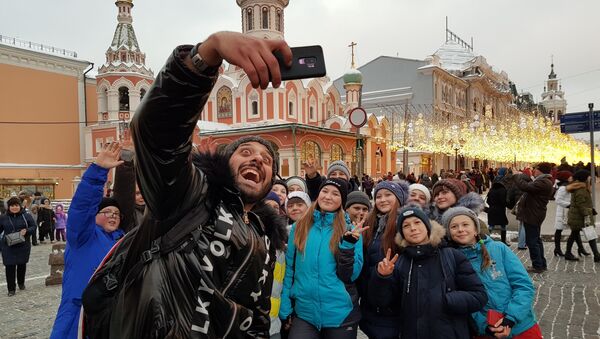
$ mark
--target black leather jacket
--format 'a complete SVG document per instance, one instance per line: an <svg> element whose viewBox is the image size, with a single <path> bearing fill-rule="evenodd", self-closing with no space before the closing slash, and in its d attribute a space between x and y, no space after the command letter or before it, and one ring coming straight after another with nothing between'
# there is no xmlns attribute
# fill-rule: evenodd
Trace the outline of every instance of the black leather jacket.
<svg viewBox="0 0 600 339"><path fill-rule="evenodd" d="M245 214L240 194L235 187L227 159L220 155L190 155L193 130L216 78L198 75L187 69L181 60L192 46L177 47L157 77L133 119L131 127L137 157L136 168L138 182L148 210L141 226L130 232L116 248L110 259L93 277L84 296L86 334L91 337L118 338L269 338L269 314L275 251L285 240L285 221L267 206L261 203Z"/></svg>

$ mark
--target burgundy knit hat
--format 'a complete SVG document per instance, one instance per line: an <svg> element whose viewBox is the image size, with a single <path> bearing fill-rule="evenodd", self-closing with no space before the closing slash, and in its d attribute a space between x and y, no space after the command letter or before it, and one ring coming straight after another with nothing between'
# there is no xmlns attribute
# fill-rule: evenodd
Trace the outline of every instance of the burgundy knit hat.
<svg viewBox="0 0 600 339"><path fill-rule="evenodd" d="M467 188L465 184L460 180L451 178L449 179L443 179L439 181L434 185L432 190L433 192L433 197L437 196L443 188L445 188L452 192L455 196L457 200L459 199L467 193Z"/></svg>
<svg viewBox="0 0 600 339"><path fill-rule="evenodd" d="M568 181L568 180L573 174L569 171L564 170L566 171L561 171L557 172L556 177L557 180L564 182Z"/></svg>

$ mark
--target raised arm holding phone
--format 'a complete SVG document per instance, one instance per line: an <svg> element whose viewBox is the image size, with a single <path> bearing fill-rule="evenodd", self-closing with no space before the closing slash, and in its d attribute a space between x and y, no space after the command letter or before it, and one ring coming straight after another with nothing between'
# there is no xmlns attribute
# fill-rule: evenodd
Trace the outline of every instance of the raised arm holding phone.
<svg viewBox="0 0 600 339"><path fill-rule="evenodd" d="M221 154L207 147L192 155L192 133L218 75L218 67L223 60L243 68L253 87L266 88L270 81L276 88L281 82L280 66L273 52L278 51L287 64L291 63L292 53L284 41L259 39L233 32L220 32L212 35L201 44L176 48L145 97L131 123L132 136L135 144L137 181L146 203L147 212L141 226L128 233L91 280L83 299L85 311L85 334L91 338L268 338L270 299L276 245L286 243L285 223L277 223L276 212L261 201L270 190L278 169L278 155L264 139L254 136L244 137L229 144Z"/></svg>

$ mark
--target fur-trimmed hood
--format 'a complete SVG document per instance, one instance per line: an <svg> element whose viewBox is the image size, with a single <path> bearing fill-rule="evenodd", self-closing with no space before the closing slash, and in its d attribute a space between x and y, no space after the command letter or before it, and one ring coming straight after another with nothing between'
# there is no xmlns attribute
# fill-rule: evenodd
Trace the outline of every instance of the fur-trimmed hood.
<svg viewBox="0 0 600 339"><path fill-rule="evenodd" d="M570 193L571 193L579 189L585 188L583 189L588 189L588 188L587 184L582 182L576 181L572 182L567 185L566 190Z"/></svg>
<svg viewBox="0 0 600 339"><path fill-rule="evenodd" d="M438 247L444 243L445 243L445 239L446 231L444 227L434 220L430 220L431 224L431 229L429 238L430 242L428 243L434 247ZM399 231L396 233L395 242L401 249L410 246Z"/></svg>
<svg viewBox="0 0 600 339"><path fill-rule="evenodd" d="M478 215L482 212L485 206L485 203L482 197L478 194L474 192L470 192L460 198L455 205L451 206L454 207L461 206L470 209ZM442 214L446 211L439 210L435 204L432 204L429 210L429 214L430 219L441 223Z"/></svg>
<svg viewBox="0 0 600 339"><path fill-rule="evenodd" d="M206 178L207 182L207 207L216 207L221 200L234 202L231 207L238 209L240 213L243 213L241 203L241 195L238 189L235 185L234 176L229 166L229 159L220 153L213 154L205 153L192 153L192 160L195 166L202 171ZM276 249L282 250L287 242L288 234L286 228L286 219L280 215L271 207L267 205L261 200L255 204L251 211L259 217L265 228L265 232ZM235 204L238 200L240 202Z"/></svg>

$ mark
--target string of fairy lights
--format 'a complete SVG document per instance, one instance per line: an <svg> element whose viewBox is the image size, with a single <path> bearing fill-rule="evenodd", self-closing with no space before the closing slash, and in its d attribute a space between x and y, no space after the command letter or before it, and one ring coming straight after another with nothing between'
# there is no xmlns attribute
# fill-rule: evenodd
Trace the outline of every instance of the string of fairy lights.
<svg viewBox="0 0 600 339"><path fill-rule="evenodd" d="M576 163L580 161L584 163L590 162L590 148L588 144L560 132L560 127L545 117L536 115L530 112L521 112L516 115L503 118L499 117L491 118L486 114L473 116L472 118L449 116L442 114L427 114L419 113L404 121L394 123L392 149L397 150L406 149L410 152L426 152L450 155L458 154L469 158L509 163L515 161L532 163L542 161L559 163L564 156L569 163ZM599 158L600 153L595 150L595 158Z"/></svg>

